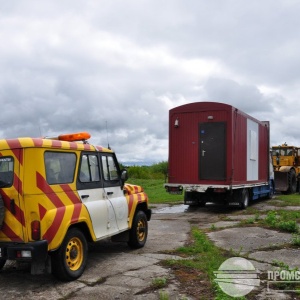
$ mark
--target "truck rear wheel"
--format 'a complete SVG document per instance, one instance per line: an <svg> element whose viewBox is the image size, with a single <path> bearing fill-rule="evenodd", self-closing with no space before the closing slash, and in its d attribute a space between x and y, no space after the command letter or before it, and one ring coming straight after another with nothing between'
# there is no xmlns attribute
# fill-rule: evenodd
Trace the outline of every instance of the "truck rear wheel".
<svg viewBox="0 0 300 300"><path fill-rule="evenodd" d="M88 249L87 242L83 232L76 228L73 228L68 231L62 244L59 249L55 251L52 255L51 259L52 267L52 274L59 279L63 281L69 281L74 280L80 277L83 273L86 266Z"/></svg>
<svg viewBox="0 0 300 300"><path fill-rule="evenodd" d="M0 270L3 268L6 262L6 259L0 259Z"/></svg>
<svg viewBox="0 0 300 300"><path fill-rule="evenodd" d="M147 239L148 229L148 225L147 218L144 212L142 211L138 211L135 215L129 234L129 238L128 245L132 248L142 248L145 244Z"/></svg>
<svg viewBox="0 0 300 300"><path fill-rule="evenodd" d="M1 228L3 223L5 211L4 202L2 197L0 193L0 230Z"/></svg>
<svg viewBox="0 0 300 300"><path fill-rule="evenodd" d="M244 209L248 207L249 203L249 193L247 189L242 189L240 192L240 198L241 196L240 204L240 208Z"/></svg>

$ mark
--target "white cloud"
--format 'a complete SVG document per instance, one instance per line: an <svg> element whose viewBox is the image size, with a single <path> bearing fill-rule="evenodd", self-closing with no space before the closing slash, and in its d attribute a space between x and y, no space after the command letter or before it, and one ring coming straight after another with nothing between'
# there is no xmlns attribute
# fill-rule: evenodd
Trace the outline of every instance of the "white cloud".
<svg viewBox="0 0 300 300"><path fill-rule="evenodd" d="M122 161L138 163L163 161L168 159L168 109L187 103L199 101L215 101L228 103L261 120L269 120L271 124L271 141L276 144L285 142L300 145L300 138L296 124L300 107L299 96L299 47L300 34L296 29L300 24L298 14L300 3L292 0L258 1L243 2L234 0L196 1L168 0L163 2L155 0L129 1L82 0L57 2L48 0L42 1L0 1L0 37L2 46L0 50L0 102L1 108L0 133L3 138L22 136L57 135L61 133L85 130L91 132L93 143L106 145L108 141L117 152Z"/></svg>

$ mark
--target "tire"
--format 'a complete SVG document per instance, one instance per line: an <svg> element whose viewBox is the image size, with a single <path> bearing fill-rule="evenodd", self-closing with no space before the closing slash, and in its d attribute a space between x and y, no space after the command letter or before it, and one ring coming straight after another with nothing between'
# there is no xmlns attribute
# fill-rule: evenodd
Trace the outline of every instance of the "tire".
<svg viewBox="0 0 300 300"><path fill-rule="evenodd" d="M0 259L0 270L3 268L6 262L6 259Z"/></svg>
<svg viewBox="0 0 300 300"><path fill-rule="evenodd" d="M296 174L294 169L291 169L288 174L288 183L289 187L288 189L288 193L292 193L290 194L296 193L297 187L297 183Z"/></svg>
<svg viewBox="0 0 300 300"><path fill-rule="evenodd" d="M1 228L3 223L5 212L4 202L2 197L0 193L0 230Z"/></svg>
<svg viewBox="0 0 300 300"><path fill-rule="evenodd" d="M201 207L205 207L206 203L206 201L199 201L198 206Z"/></svg>
<svg viewBox="0 0 300 300"><path fill-rule="evenodd" d="M247 189L243 189L241 192L240 208L245 209L248 207L249 203L249 193Z"/></svg>
<svg viewBox="0 0 300 300"><path fill-rule="evenodd" d="M148 231L148 223L146 215L143 211L139 211L135 214L132 226L129 232L129 239L128 243L129 247L130 247L134 249L142 248L145 244L147 239Z"/></svg>
<svg viewBox="0 0 300 300"><path fill-rule="evenodd" d="M83 233L78 228L73 228L68 231L64 239L62 244L59 249L53 252L51 259L52 269L52 274L60 280L65 281L71 281L76 279L80 277L83 273L86 266L87 262L88 247L86 239Z"/></svg>

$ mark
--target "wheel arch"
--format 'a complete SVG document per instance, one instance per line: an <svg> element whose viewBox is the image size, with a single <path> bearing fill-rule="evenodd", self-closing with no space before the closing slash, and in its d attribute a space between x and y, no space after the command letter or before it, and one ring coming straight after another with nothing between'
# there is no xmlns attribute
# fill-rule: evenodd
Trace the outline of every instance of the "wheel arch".
<svg viewBox="0 0 300 300"><path fill-rule="evenodd" d="M73 228L77 228L77 229L81 230L85 237L87 241L88 242L92 242L94 241L90 232L88 225L84 222L78 222L80 223L70 224L69 226L66 230L64 234L61 238L61 240L59 244L55 247L50 250L49 249L49 253L53 253L54 252L60 248L64 240L66 235L68 234L69 230Z"/></svg>
<svg viewBox="0 0 300 300"><path fill-rule="evenodd" d="M79 222L81 223L71 224L69 227L67 231L67 233L70 229L74 228L78 228L77 229L81 230L85 237L87 241L88 242L92 242L94 241L90 232L88 225L84 222Z"/></svg>
<svg viewBox="0 0 300 300"><path fill-rule="evenodd" d="M134 213L132 219L130 219L129 226L130 229L132 226L133 221L135 216L139 211L143 211L145 214L147 218L147 221L150 221L152 212L150 208L149 210L147 203L145 202L140 202L142 203L138 203L137 205Z"/></svg>
<svg viewBox="0 0 300 300"><path fill-rule="evenodd" d="M148 206L146 202L141 202L143 203L140 203L137 205L135 214L139 211L141 210L144 211L147 217L147 221L150 221L151 217L151 211L152 210L148 209Z"/></svg>

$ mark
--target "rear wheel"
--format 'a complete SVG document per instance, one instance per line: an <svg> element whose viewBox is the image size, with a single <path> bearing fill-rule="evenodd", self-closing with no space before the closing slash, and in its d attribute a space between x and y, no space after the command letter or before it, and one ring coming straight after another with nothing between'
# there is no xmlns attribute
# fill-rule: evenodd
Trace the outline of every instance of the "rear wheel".
<svg viewBox="0 0 300 300"><path fill-rule="evenodd" d="M240 206L242 209L246 209L248 207L249 203L249 194L247 189L243 189L241 193L241 199Z"/></svg>
<svg viewBox="0 0 300 300"><path fill-rule="evenodd" d="M59 279L65 281L69 281L74 280L80 277L83 273L86 266L88 249L87 242L83 232L76 228L73 228L68 231L62 244L60 248L54 252L51 258L52 266L52 274Z"/></svg>
<svg viewBox="0 0 300 300"><path fill-rule="evenodd" d="M198 206L201 207L205 207L206 203L206 201L199 201Z"/></svg>
<svg viewBox="0 0 300 300"><path fill-rule="evenodd" d="M147 218L144 212L142 211L138 211L135 215L129 234L129 238L128 245L132 248L140 248L144 246L146 242L147 238L148 230L148 223Z"/></svg>
<svg viewBox="0 0 300 300"><path fill-rule="evenodd" d="M6 259L0 259L0 270L3 268L6 262Z"/></svg>

